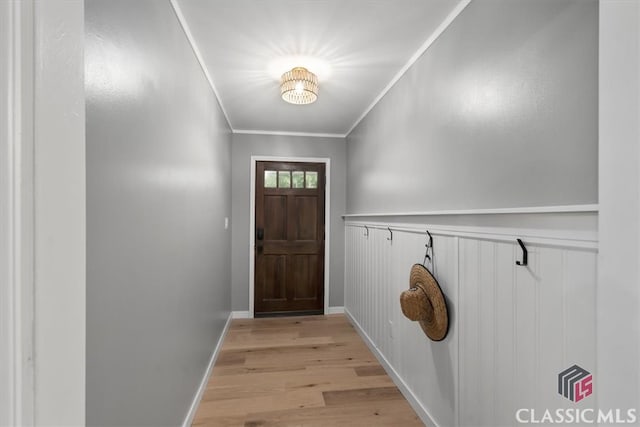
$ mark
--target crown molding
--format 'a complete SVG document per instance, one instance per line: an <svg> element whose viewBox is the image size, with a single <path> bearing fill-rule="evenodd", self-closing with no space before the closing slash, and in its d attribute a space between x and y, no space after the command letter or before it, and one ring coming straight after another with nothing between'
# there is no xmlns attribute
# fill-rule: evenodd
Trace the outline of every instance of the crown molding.
<svg viewBox="0 0 640 427"><path fill-rule="evenodd" d="M426 51L444 32L463 10L470 4L472 0L461 0L451 12L447 16L444 20L421 46L398 72L381 92L360 116L346 133L347 137L369 113L387 93L404 75Z"/></svg>
<svg viewBox="0 0 640 427"><path fill-rule="evenodd" d="M170 0L170 3L191 47L202 70L216 98L224 116L230 129L233 131L233 127L217 90L214 84L211 76L207 68L197 45L181 9L176 0Z"/></svg>
<svg viewBox="0 0 640 427"><path fill-rule="evenodd" d="M235 134L267 135L284 136L299 136L308 137L331 138L346 138L346 134L320 133L293 132L279 131L253 130L240 130L234 129L231 131Z"/></svg>
<svg viewBox="0 0 640 427"><path fill-rule="evenodd" d="M444 32L465 8L470 4L472 0L461 0L436 29L396 74L369 106L363 112L349 129L348 131L342 134L326 133L317 133L274 131L234 129L232 125L219 93L216 88L185 18L177 0L170 0L171 5L192 49L203 72L209 84L217 99L219 105L233 134L246 134L313 137L338 138L346 138L370 112L388 92L404 75L426 51Z"/></svg>

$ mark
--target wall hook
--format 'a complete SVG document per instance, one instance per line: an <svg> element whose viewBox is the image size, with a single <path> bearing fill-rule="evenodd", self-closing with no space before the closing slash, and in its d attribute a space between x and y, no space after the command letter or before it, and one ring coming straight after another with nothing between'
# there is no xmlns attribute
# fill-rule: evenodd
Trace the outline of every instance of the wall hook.
<svg viewBox="0 0 640 427"><path fill-rule="evenodd" d="M368 226L365 225L364 227L366 230L365 234L363 235L366 236L368 239L369 235L369 230Z"/></svg>
<svg viewBox="0 0 640 427"><path fill-rule="evenodd" d="M528 252L524 244L521 239L518 238L517 241L521 248L523 253L522 260L522 262L516 260L516 264L520 266L527 266L528 262Z"/></svg>
<svg viewBox="0 0 640 427"><path fill-rule="evenodd" d="M388 241L392 241L393 239L393 232L389 226L388 229L388 230L390 234L390 237L387 238Z"/></svg>
<svg viewBox="0 0 640 427"><path fill-rule="evenodd" d="M428 230L426 230L427 235L429 236L429 240L428 241L425 245L426 250L425 255L423 262L423 266L424 264L425 266L427 259L431 262L432 262L432 258L429 254L429 250L431 249L433 255L433 240L432 236Z"/></svg>

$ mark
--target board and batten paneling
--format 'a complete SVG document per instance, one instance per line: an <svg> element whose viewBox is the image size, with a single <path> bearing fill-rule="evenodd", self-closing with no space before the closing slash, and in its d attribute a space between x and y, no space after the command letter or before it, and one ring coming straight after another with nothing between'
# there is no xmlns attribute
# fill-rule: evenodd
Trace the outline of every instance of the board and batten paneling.
<svg viewBox="0 0 640 427"><path fill-rule="evenodd" d="M528 267L517 266L515 262L521 259L521 251L515 239L503 234L457 232L454 226L440 230L430 229L434 239L433 263L427 263L446 295L450 317L449 335L441 343L427 340L418 324L403 317L399 304L399 294L409 286L409 272L412 264L423 262L427 238L423 228L376 223L363 228L366 223L348 220L346 230L345 310L425 422L439 426L516 426L515 411L520 408L532 408L540 415L546 409L595 406L595 395L576 404L560 396L557 391L558 373L575 363L594 374L596 383L595 332L596 241L564 239L557 236L524 239L530 256Z"/></svg>
<svg viewBox="0 0 640 427"><path fill-rule="evenodd" d="M426 241L423 234L393 232L393 240L387 240L392 234L387 230L369 228L368 237L364 235L365 229L357 227L346 227L346 248L345 307L348 315L375 348L385 367L393 370L392 376L402 379L409 390L429 413L429 417L439 425L456 425L457 345L456 311L457 303L457 263L456 238L434 235L434 246L439 249L433 260L440 284L447 297L451 324L449 335L435 347L426 339L420 327L404 318L399 305L399 294L409 287L409 273L411 265L423 262Z"/></svg>

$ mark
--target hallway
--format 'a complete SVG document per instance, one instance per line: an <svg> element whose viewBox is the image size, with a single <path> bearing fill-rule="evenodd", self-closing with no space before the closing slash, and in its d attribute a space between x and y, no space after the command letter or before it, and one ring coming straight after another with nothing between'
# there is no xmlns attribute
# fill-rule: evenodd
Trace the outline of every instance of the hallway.
<svg viewBox="0 0 640 427"><path fill-rule="evenodd" d="M557 425L572 415L626 414L626 425L640 422L640 48L640 0L267 0L0 0L0 313L0 426L47 426L180 427L219 425L420 425L448 427L516 426L549 412ZM430 271L447 312L446 335L425 337L423 312L406 314L397 301L407 291L416 263ZM259 319L269 308L271 313L325 316ZM576 425L593 424L576 416Z"/></svg>
<svg viewBox="0 0 640 427"><path fill-rule="evenodd" d="M233 320L192 426L289 426L294 425L317 426L419 426L423 425L392 381L343 315L337 315Z"/></svg>

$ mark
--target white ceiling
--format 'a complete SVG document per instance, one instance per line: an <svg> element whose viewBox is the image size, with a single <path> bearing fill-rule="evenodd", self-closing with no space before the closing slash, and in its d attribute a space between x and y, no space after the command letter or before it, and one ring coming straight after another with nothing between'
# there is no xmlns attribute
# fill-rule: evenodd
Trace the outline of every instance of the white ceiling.
<svg viewBox="0 0 640 427"><path fill-rule="evenodd" d="M237 132L249 131L283 133L305 133L345 135L351 130L407 64L459 4L451 0L173 0L174 6L212 82L232 128ZM277 65L293 57L303 57L300 61L319 76L319 100L311 105L297 106L286 103L280 97L278 76L284 69L277 70Z"/></svg>

